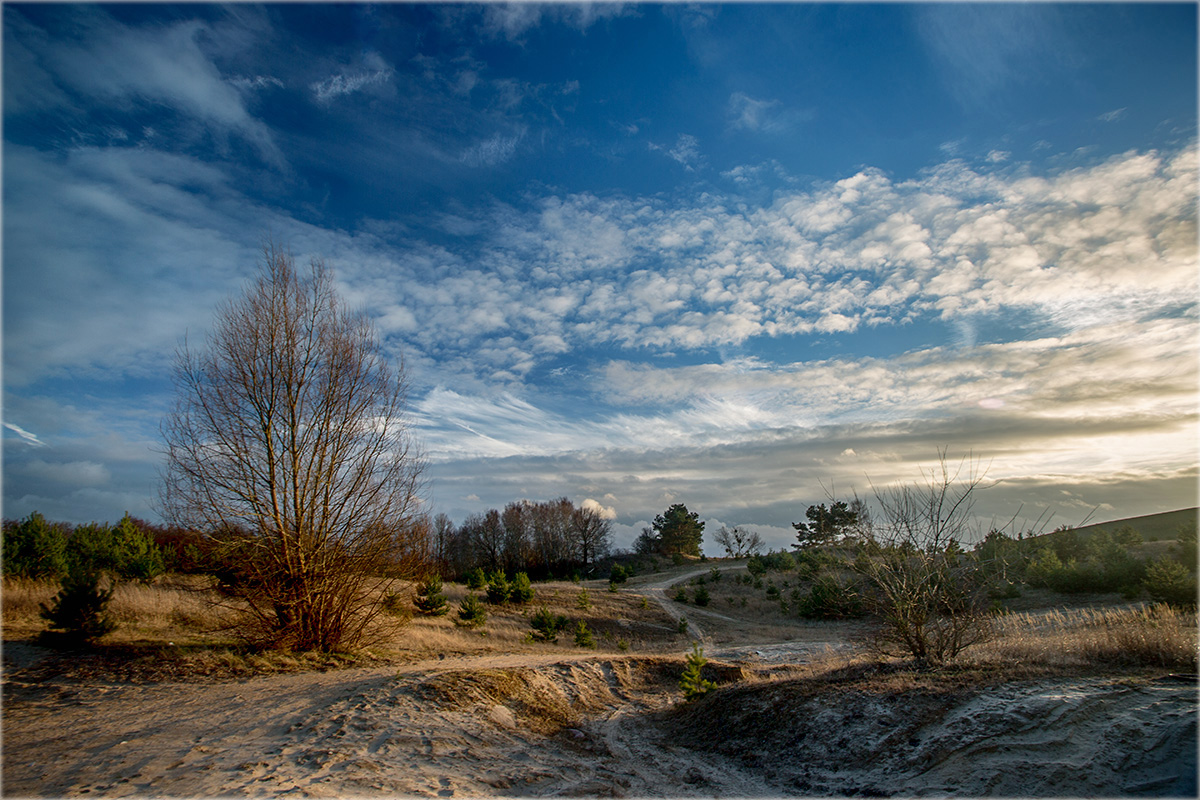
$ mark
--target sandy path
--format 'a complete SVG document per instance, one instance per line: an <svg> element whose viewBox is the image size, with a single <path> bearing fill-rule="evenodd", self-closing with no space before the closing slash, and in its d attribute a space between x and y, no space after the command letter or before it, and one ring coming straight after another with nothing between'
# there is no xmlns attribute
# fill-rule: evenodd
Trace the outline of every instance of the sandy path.
<svg viewBox="0 0 1200 800"><path fill-rule="evenodd" d="M1194 796L1196 792L1197 700L1194 684L1169 681L1072 680L1008 686L942 700L903 694L878 696L821 695L781 717L770 685L764 685L762 716L734 720L749 700L711 711L709 725L676 735L647 713L676 705L679 693L669 684L632 684L621 659L560 656L555 660L514 657L472 659L470 671L420 665L261 677L237 683L10 686L5 710L3 791L6 796L237 796L275 794L306 796L615 796L650 797L892 794L956 796ZM527 693L553 707L586 706L587 712L564 728L541 728L516 695L488 694L469 681L483 668L505 668L491 675L522 674ZM437 682L464 677L468 683L449 684L462 700L448 703Z"/></svg>
<svg viewBox="0 0 1200 800"><path fill-rule="evenodd" d="M724 616L714 612L708 612L691 605L674 601L668 594L670 587L697 577L710 574L712 567L671 575L673 576L629 585L628 591L649 597L658 603L672 619L687 618L690 635L696 640L707 646L712 644L711 637L705 635L704 631L698 620L705 616L723 620L740 625L740 620ZM717 567L723 572L739 571L745 568L744 564Z"/></svg>
<svg viewBox="0 0 1200 800"><path fill-rule="evenodd" d="M565 660L537 657L533 689L569 703L588 690L605 705L595 715L549 736L540 735L507 704L482 697L461 707L450 707L428 691L431 681L456 670L426 665L263 677L237 683L100 685L67 688L11 687L4 725L4 795L103 796L296 794L302 796L389 795L617 795L770 794L764 783L717 757L698 762L694 753L675 750L639 720L640 712L677 701L677 691L630 692L614 674L613 663L592 657ZM529 667L530 657L472 658L472 669Z"/></svg>

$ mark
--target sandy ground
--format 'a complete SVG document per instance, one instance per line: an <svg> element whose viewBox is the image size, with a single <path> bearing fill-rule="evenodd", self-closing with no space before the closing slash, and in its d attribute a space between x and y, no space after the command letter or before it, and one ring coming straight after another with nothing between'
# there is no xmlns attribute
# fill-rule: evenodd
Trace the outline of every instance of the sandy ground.
<svg viewBox="0 0 1200 800"><path fill-rule="evenodd" d="M681 707L677 662L639 656L495 655L205 683L125 683L22 680L21 660L36 658L32 647L5 647L3 790L5 796L546 796L759 796L804 795L1081 796L1196 796L1197 695L1195 683L1170 679L1117 682L1097 679L1015 684L980 692L857 694L795 698L785 682L747 683ZM695 633L707 638L714 656L751 665L802 659L811 651L846 644L836 639L746 643L714 611L666 606L675 617L686 613ZM637 588L658 600L664 587L651 582Z"/></svg>

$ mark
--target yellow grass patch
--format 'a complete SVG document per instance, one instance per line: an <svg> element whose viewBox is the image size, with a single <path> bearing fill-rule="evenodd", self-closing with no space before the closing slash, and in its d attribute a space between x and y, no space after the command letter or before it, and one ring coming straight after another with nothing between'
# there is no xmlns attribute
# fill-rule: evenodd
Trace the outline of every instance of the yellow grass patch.
<svg viewBox="0 0 1200 800"><path fill-rule="evenodd" d="M1195 612L1182 612L1166 605L1117 609L1078 609L1008 615L997 618L995 639L971 650L971 659L982 661L1043 664L1049 666L1074 666L1109 665L1154 666L1195 671L1197 664L1197 617Z"/></svg>

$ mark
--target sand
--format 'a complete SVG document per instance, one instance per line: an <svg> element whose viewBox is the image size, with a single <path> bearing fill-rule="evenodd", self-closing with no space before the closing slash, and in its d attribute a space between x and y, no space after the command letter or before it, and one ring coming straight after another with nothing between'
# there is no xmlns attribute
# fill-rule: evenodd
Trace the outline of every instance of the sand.
<svg viewBox="0 0 1200 800"><path fill-rule="evenodd" d="M750 797L867 795L1044 797L1053 796L1196 796L1197 690L1194 680L1155 676L1126 680L1091 678L1015 683L975 691L831 694L799 697L787 682L750 682L684 706L678 686L682 652L664 658L563 653L463 656L422 662L198 682L117 682L91 678L37 678L29 669L41 655L29 644L4 647L3 791L6 796L244 796L248 795L477 797L484 796ZM812 651L846 644L811 640L711 646L710 656L728 663L727 673L804 658ZM723 623L720 614L688 606L684 611L697 629L710 633Z"/></svg>

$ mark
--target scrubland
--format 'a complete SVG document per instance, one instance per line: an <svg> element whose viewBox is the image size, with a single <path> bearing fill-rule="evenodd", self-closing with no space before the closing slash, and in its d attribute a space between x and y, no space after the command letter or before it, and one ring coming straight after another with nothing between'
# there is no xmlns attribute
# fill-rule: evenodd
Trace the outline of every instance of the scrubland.
<svg viewBox="0 0 1200 800"><path fill-rule="evenodd" d="M639 575L609 591L607 580L538 583L530 603L487 606L488 619L476 629L454 623L467 587L445 583L449 614L423 617L404 602L381 618L368 647L347 655L257 652L241 644L227 627L237 607L215 595L203 577L170 577L119 585L109 608L120 626L89 652L57 652L36 645L40 608L57 588L51 583L11 579L4 582L5 794L45 796L179 794L199 796L287 792L311 795L401 795L748 796L942 793L1009 796L1063 794L1167 796L1195 792L1197 627L1195 613L1124 600L1117 594L1064 596L1036 588L997 605L986 642L970 647L952 664L923 668L873 651L871 619L805 620L766 591L774 583L783 599L799 583L795 574L769 574L761 585L739 579L746 562L710 561ZM709 660L703 671L719 688L685 703L678 685L686 654L698 637ZM568 626L553 643L536 640L529 619L542 607L590 630L594 647L577 646ZM407 599L413 585L398 581L385 590ZM693 601L702 576L709 604Z"/></svg>

